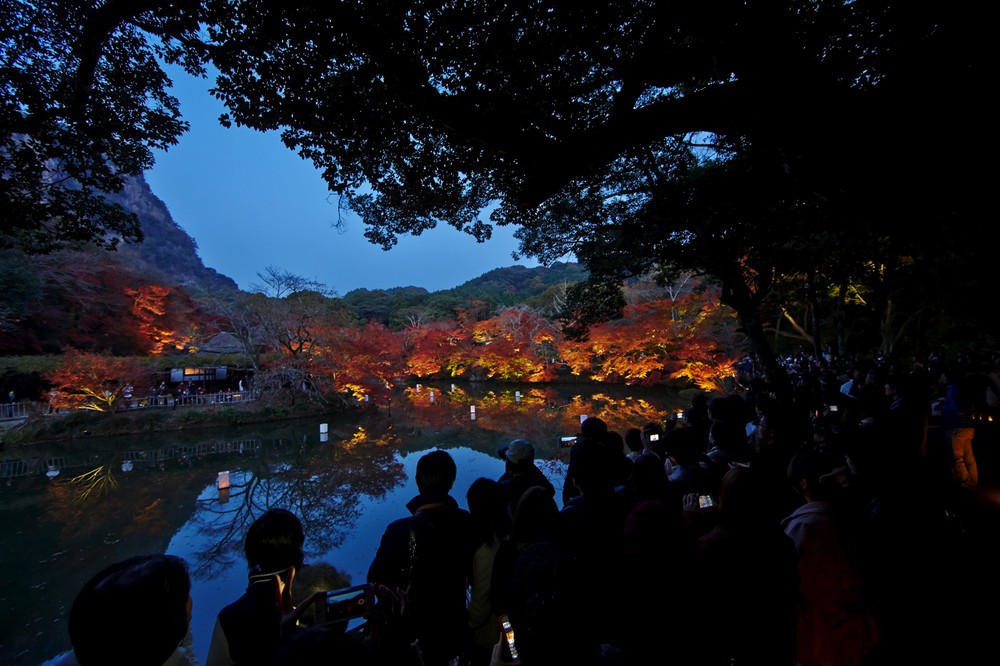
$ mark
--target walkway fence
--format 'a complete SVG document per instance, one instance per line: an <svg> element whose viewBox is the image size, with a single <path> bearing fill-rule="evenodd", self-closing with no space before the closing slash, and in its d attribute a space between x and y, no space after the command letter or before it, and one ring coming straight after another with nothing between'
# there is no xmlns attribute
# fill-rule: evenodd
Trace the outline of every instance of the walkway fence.
<svg viewBox="0 0 1000 666"><path fill-rule="evenodd" d="M248 402L256 400L259 396L259 391L245 391L239 392L225 391L211 394L200 394L183 396L165 395L154 395L138 398L121 398L117 405L118 410L130 410L155 407L170 407L224 404ZM0 426L7 425L13 425L28 418L29 414L29 406L34 403L15 402L0 404ZM50 415L65 412L58 412L48 409L46 413ZM37 410L37 403L33 404Z"/></svg>
<svg viewBox="0 0 1000 666"><path fill-rule="evenodd" d="M14 403L5 403L0 406L0 419L15 420L27 418L27 403L16 402Z"/></svg>
<svg viewBox="0 0 1000 666"><path fill-rule="evenodd" d="M210 394L197 394L176 396L172 394L166 395L151 395L139 398L121 398L121 409L136 409L150 407L167 407L193 405L202 405L247 402L255 400L258 396L258 391L245 391L239 392L226 391Z"/></svg>
<svg viewBox="0 0 1000 666"><path fill-rule="evenodd" d="M113 463L125 473L144 468L159 469L166 461L175 461L186 462L213 455L230 454L243 454L260 450L262 443L258 438L202 443L192 446L180 446L151 450L131 450L114 454ZM53 478L73 469L85 471L95 467L92 458L81 457L81 461L68 460L64 457L44 457L0 460L0 479L7 479L43 475Z"/></svg>

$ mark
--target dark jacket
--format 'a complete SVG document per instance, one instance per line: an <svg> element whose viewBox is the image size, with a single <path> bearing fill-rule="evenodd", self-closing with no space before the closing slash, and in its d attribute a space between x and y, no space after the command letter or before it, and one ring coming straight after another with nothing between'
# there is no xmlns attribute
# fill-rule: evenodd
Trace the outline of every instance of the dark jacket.
<svg viewBox="0 0 1000 666"><path fill-rule="evenodd" d="M426 666L439 663L459 653L464 644L467 632L466 611L466 592L475 545L470 515L449 495L437 496L419 495L406 504L413 516L394 521L387 526L367 576L367 581L380 583L390 588L408 590L408 606L405 620L411 636L419 639Z"/></svg>
<svg viewBox="0 0 1000 666"><path fill-rule="evenodd" d="M273 581L263 581L249 586L243 596L225 607L219 612L218 620L228 644L230 656L238 666L266 664L281 642L281 613L275 601L275 590Z"/></svg>
<svg viewBox="0 0 1000 666"><path fill-rule="evenodd" d="M554 498L555 492L553 485L543 473L532 462L519 465L507 464L507 471L497 480L502 488L508 503L508 511L511 516L519 499L528 488L535 486L541 486L547 488Z"/></svg>

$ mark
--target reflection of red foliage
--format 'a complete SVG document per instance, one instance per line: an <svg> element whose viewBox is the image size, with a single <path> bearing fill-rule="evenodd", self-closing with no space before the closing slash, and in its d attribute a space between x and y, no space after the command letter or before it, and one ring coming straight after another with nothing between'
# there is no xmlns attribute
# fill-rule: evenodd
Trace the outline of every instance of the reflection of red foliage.
<svg viewBox="0 0 1000 666"><path fill-rule="evenodd" d="M535 443L537 455L541 458L563 458L568 452L561 450L559 440L552 440L553 431L572 436L580 431L581 415L600 416L612 429L622 433L629 427L640 427L651 421L664 422L671 411L670 405L656 406L643 399L629 396L619 397L599 393L587 398L576 395L569 396L556 386L537 387L528 385L523 389L490 390L473 395L458 387L452 392L448 384L431 383L405 389L402 393L403 403L397 411L394 404L393 419L400 427L420 430L444 431L468 424L471 420L471 407L476 406L476 425L479 429L496 433L501 441L523 437Z"/></svg>

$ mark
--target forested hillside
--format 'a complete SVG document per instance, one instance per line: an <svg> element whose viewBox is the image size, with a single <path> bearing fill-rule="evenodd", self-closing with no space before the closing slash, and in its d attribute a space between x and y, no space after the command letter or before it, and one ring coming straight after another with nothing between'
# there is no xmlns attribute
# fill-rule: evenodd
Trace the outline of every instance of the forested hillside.
<svg viewBox="0 0 1000 666"><path fill-rule="evenodd" d="M157 355L196 348L229 325L218 316L227 309L220 305L241 298L236 282L201 262L194 239L173 220L165 203L158 198L141 176L129 180L123 192L108 198L139 218L144 239L141 243L122 242L114 252L88 244L40 255L28 255L11 249L0 251L0 353L9 355L58 354L66 347L99 353ZM492 270L453 289L431 293L417 286L401 286L387 290L357 289L330 303L358 324L378 323L395 330L432 321L454 321L460 316L481 320L494 315L499 308L526 304L549 316L556 314L567 285L585 278L585 271L577 264L557 263L549 267L528 268L517 266Z"/></svg>

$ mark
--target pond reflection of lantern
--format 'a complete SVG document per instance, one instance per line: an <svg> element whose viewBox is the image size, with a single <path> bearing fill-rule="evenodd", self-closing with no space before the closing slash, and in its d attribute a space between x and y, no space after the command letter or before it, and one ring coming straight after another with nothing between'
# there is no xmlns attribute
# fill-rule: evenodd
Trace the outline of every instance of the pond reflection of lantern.
<svg viewBox="0 0 1000 666"><path fill-rule="evenodd" d="M218 491L218 499L220 503L228 502L230 490L230 472L228 471L220 471L218 474L216 483Z"/></svg>
<svg viewBox="0 0 1000 666"><path fill-rule="evenodd" d="M57 465L53 464L49 464L47 467L46 475L49 479L54 478L60 474L60 469Z"/></svg>
<svg viewBox="0 0 1000 666"><path fill-rule="evenodd" d="M121 471L127 473L132 471L134 467L133 461L129 459L122 461L121 466Z"/></svg>
<svg viewBox="0 0 1000 666"><path fill-rule="evenodd" d="M433 403L435 399L435 393L432 389L429 393L429 398L431 403Z"/></svg>
<svg viewBox="0 0 1000 666"><path fill-rule="evenodd" d="M520 391L515 391L515 400L518 404L519 403L521 399L521 395Z"/></svg>
<svg viewBox="0 0 1000 666"><path fill-rule="evenodd" d="M474 405L470 407L470 419L475 421L476 417L476 409Z"/></svg>

